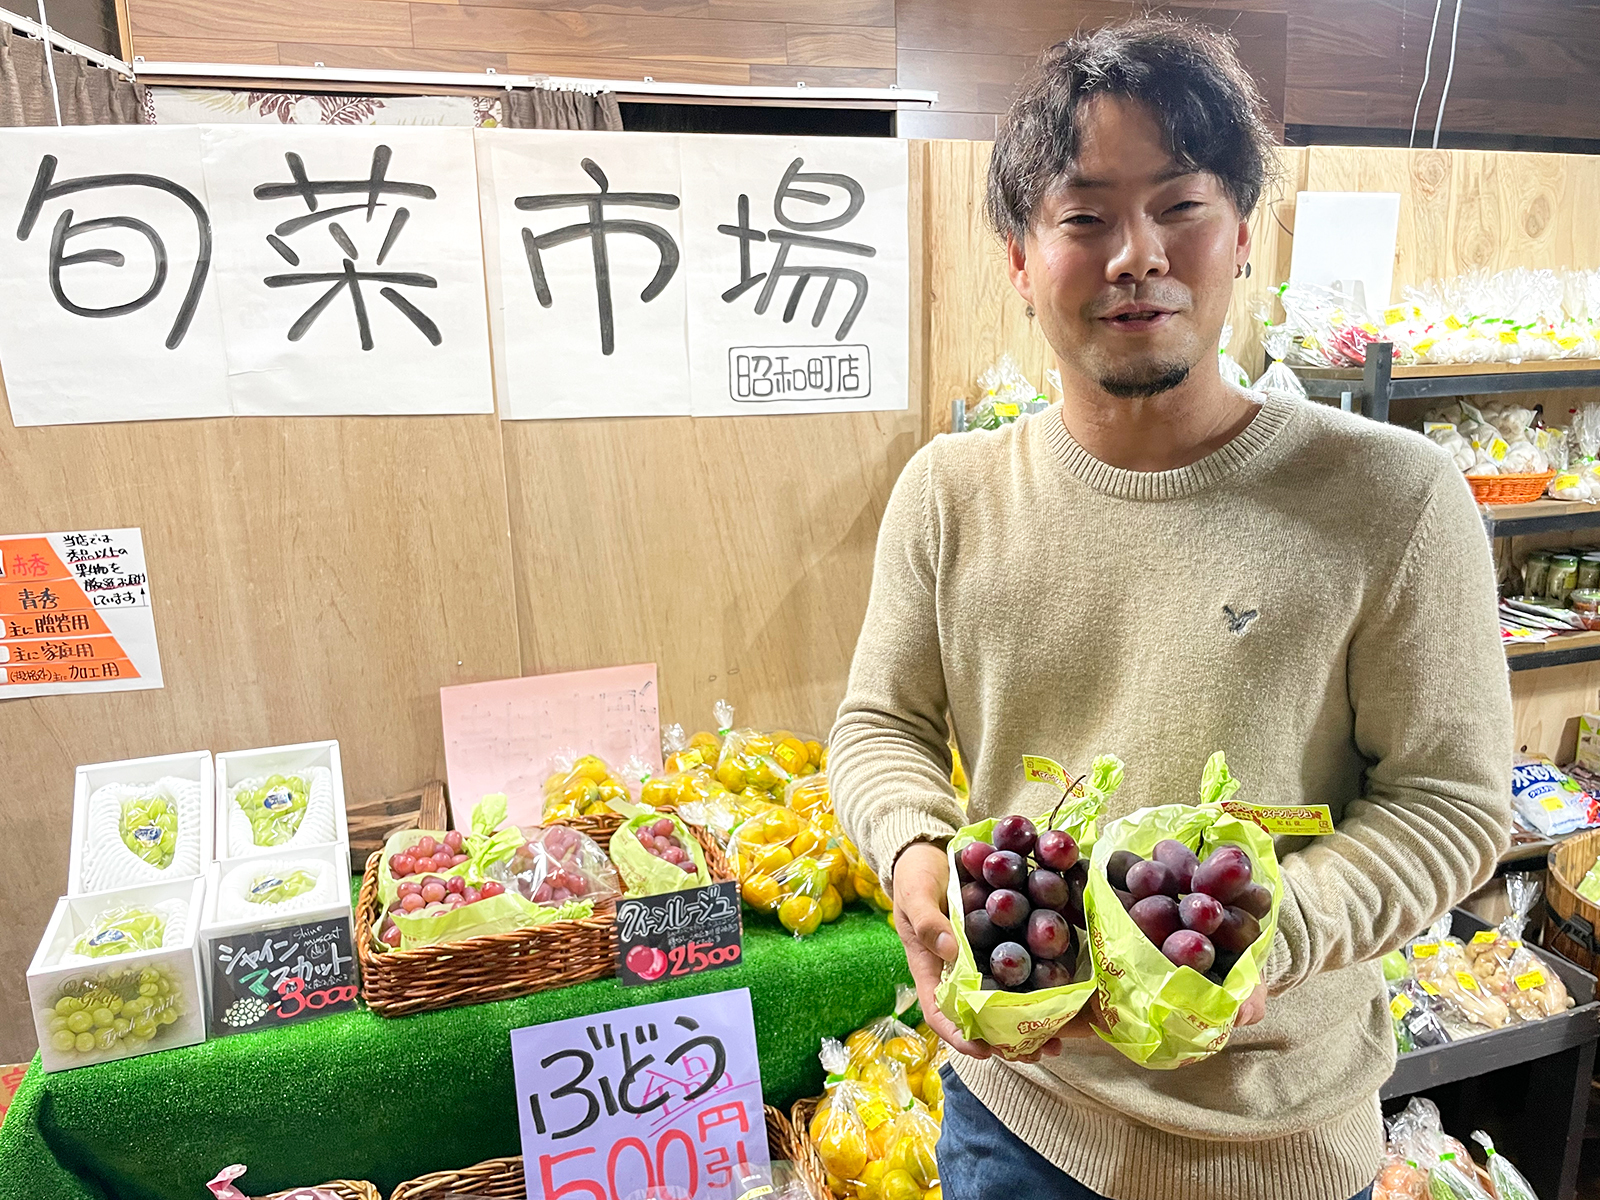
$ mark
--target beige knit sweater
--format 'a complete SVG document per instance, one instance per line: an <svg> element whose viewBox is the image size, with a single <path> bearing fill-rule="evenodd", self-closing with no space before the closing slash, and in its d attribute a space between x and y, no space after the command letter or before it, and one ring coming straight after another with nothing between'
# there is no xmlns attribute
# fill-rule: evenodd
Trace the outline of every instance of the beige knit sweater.
<svg viewBox="0 0 1600 1200"><path fill-rule="evenodd" d="M954 1066L970 1089L1030 1145L1088 1187L1115 1200L1346 1200L1373 1180L1383 1143L1376 1091L1393 1069L1394 1043L1377 956L1398 947L1487 877L1508 836L1511 712L1489 549L1467 486L1445 453L1422 437L1313 404L1268 399L1242 434L1193 466L1152 474L1103 465L1070 438L1059 405L1004 430L938 437L907 464L884 514L868 611L832 742L830 776L840 819L882 876L912 840L945 838L970 819L1043 810L1053 798L1021 778L1020 755L1042 753L1083 771L1097 753L1116 753L1128 766L1111 817L1151 804L1194 801L1206 756L1222 748L1248 799L1267 804L1327 803L1339 825L1332 837L1278 841L1285 885L1278 939L1268 964L1268 1015L1209 1060L1175 1071L1147 1071L1093 1038L1036 1067L960 1058ZM972 780L966 816L948 783L951 725Z"/></svg>

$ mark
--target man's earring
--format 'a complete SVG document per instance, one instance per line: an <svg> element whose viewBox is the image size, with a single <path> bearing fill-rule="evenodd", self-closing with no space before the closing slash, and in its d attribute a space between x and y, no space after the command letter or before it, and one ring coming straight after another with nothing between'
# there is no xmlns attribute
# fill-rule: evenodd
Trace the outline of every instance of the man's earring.
<svg viewBox="0 0 1600 1200"><path fill-rule="evenodd" d="M1032 305L1027 305L1025 311L1027 319L1032 320L1035 316L1035 311Z"/></svg>
<svg viewBox="0 0 1600 1200"><path fill-rule="evenodd" d="M1248 262L1241 267L1236 268L1236 278L1249 278L1251 274L1251 264Z"/></svg>

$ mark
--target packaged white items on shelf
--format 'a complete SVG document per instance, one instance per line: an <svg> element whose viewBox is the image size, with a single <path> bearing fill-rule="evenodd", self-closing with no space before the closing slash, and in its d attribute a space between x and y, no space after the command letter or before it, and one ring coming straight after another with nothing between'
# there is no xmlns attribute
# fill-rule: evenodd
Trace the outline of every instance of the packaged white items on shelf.
<svg viewBox="0 0 1600 1200"><path fill-rule="evenodd" d="M198 1043L206 1038L199 953L199 928L204 905L205 879L194 878L63 898L58 903L26 977L44 1071L52 1072Z"/></svg>
<svg viewBox="0 0 1600 1200"><path fill-rule="evenodd" d="M214 788L212 755L205 750L189 753L80 766L76 773L68 894L74 895L198 877L211 856L213 842Z"/></svg>
<svg viewBox="0 0 1600 1200"><path fill-rule="evenodd" d="M337 740L217 754L215 858L223 860L266 855L347 840L344 788Z"/></svg>
<svg viewBox="0 0 1600 1200"><path fill-rule="evenodd" d="M208 884L201 938L210 1027L213 1036L270 1026L355 1007L356 991L348 844L340 842L300 848L287 847L268 854L213 863L208 870Z"/></svg>

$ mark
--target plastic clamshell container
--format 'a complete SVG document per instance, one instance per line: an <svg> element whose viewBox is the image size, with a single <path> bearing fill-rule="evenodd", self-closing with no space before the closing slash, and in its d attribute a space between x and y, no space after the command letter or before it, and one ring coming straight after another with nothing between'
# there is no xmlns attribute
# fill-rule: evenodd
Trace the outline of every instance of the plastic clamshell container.
<svg viewBox="0 0 1600 1200"><path fill-rule="evenodd" d="M200 970L199 937L206 884L204 876L60 898L27 973L27 983L44 1072L56 1072L204 1042L206 1023ZM111 1049L84 1051L57 1049L50 1023L61 995L84 991L84 984L98 984L127 1001L137 996L140 972L155 969L177 999L177 1019L158 1027L154 1037L144 1043L125 1035ZM182 899L188 904L185 932L179 944L109 956L89 964L61 966L60 961L105 910L124 905L152 905Z"/></svg>
<svg viewBox="0 0 1600 1200"><path fill-rule="evenodd" d="M91 799L100 788L108 784L145 785L170 777L194 781L200 785L200 868L192 873L173 876L171 881L199 878L213 856L214 832L214 765L211 751L190 752L78 766L76 770L67 894L73 896L108 890L89 877L89 809Z"/></svg>
<svg viewBox="0 0 1600 1200"><path fill-rule="evenodd" d="M233 802L230 794L242 781L277 774L289 774L321 766L331 772L334 814L334 841L348 841L346 809L339 744L335 739L276 747L218 753L216 757L216 772L214 834L215 846L212 856L215 861L281 854L286 847L253 847L236 854L231 853L228 841Z"/></svg>

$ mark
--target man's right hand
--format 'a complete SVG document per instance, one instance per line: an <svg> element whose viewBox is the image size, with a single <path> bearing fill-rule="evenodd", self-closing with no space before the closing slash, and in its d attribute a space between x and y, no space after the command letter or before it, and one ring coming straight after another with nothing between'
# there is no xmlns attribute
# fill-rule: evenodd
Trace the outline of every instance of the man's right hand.
<svg viewBox="0 0 1600 1200"><path fill-rule="evenodd" d="M943 1040L959 1052L978 1058L988 1058L997 1052L983 1040L967 1041L938 1007L936 993L945 964L955 962L959 949L946 909L948 866L945 850L931 843L914 843L901 852L893 872L894 917L897 931L904 945L924 1018ZM1043 1055L1060 1053L1060 1039L1051 1039L1037 1052L1013 1061L1037 1062ZM1068 1029L1081 1023L1076 1021Z"/></svg>

